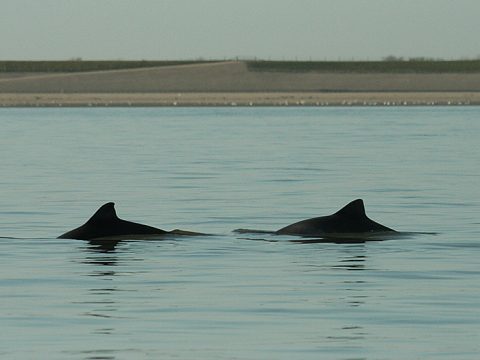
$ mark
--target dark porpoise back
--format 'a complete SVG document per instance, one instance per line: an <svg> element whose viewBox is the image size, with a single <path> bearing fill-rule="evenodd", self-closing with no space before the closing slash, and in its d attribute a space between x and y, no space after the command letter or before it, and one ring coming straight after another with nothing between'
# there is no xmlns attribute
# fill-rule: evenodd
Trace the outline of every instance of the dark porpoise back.
<svg viewBox="0 0 480 360"><path fill-rule="evenodd" d="M384 226L368 218L365 212L363 200L358 199L351 202L337 212L332 215L307 219L287 226L275 232L276 234L283 235L316 236L322 236L330 234L362 234L376 232L395 232L394 230Z"/></svg>
<svg viewBox="0 0 480 360"><path fill-rule="evenodd" d="M152 235L176 234L185 235L200 235L196 233L185 232L178 230L170 232L157 228L141 224L120 219L116 213L113 202L109 202L100 207L90 219L85 224L62 235L58 238L76 239L83 240L89 240L103 238L118 238L125 237L135 239L139 236Z"/></svg>

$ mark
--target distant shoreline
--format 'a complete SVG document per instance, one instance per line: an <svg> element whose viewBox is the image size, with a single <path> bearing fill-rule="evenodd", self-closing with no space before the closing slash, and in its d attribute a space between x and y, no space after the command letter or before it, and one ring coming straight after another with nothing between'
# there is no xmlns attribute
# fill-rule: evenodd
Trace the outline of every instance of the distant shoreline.
<svg viewBox="0 0 480 360"><path fill-rule="evenodd" d="M325 72L331 64L327 63L302 63L260 62L255 64L239 61L167 64L160 66L137 68L104 69L79 72L6 72L0 75L0 107L17 107L144 106L409 106L432 105L480 105L480 61L466 64L459 62L454 63L400 62L393 68L394 63L350 63L348 69L358 65L360 72ZM471 72L430 72L441 65L437 70L443 70L451 65L451 71L466 70L469 64ZM420 66L426 66L429 71L413 72L396 72L392 70L421 70ZM389 73L377 72L389 65ZM364 72L374 65L378 67L369 72ZM408 65L418 68L401 68ZM84 66L89 64L79 63Z"/></svg>
<svg viewBox="0 0 480 360"><path fill-rule="evenodd" d="M269 106L418 106L453 106L480 105L480 92L236 92L232 93L224 92L201 93L197 92L189 92L185 93L78 93L74 94L40 93L0 93L0 107L23 107L27 108L36 107L196 107Z"/></svg>

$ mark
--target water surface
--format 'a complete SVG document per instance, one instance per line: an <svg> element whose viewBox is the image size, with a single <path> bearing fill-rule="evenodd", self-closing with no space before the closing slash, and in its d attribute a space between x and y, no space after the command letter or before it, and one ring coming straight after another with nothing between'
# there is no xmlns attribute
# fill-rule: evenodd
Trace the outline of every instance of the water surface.
<svg viewBox="0 0 480 360"><path fill-rule="evenodd" d="M480 128L478 107L426 107L418 108L270 108L0 109L0 199L0 327L2 331L1 358L98 359L397 359L416 358L475 359L480 351L479 228ZM330 214L355 198L364 198L369 217L396 230L439 233L361 244L299 243L294 237L254 236L231 233L234 228L246 227L275 230L300 219ZM55 239L58 235L83 223L99 206L114 200L120 217L170 230L178 227L216 235L153 241L120 242L115 248L103 249L83 241Z"/></svg>

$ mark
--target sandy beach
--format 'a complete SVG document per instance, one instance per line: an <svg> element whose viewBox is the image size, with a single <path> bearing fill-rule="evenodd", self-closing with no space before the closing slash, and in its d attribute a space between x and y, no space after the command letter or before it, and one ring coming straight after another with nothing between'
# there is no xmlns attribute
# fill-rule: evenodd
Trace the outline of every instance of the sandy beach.
<svg viewBox="0 0 480 360"><path fill-rule="evenodd" d="M122 70L96 71L76 73L10 73L0 75L0 106L6 107L67 106L392 106L435 105L480 105L480 73L348 73L251 71L245 62L235 61L214 63L168 66Z"/></svg>
<svg viewBox="0 0 480 360"><path fill-rule="evenodd" d="M422 106L443 105L447 106L462 105L480 105L480 92L364 92L330 93L293 92L285 93L243 92L241 93L139 93L121 94L117 93L75 94L0 94L0 107L96 107L115 106L119 107L140 106L276 106Z"/></svg>

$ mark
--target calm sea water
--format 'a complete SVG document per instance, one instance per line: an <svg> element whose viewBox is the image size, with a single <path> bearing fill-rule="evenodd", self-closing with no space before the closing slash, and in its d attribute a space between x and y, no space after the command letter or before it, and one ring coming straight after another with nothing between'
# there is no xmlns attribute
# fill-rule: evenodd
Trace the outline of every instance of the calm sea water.
<svg viewBox="0 0 480 360"><path fill-rule="evenodd" d="M1 359L474 359L480 354L480 145L480 107L421 107L415 108L272 108L0 109L0 296ZM353 244L297 243L292 237L250 236L231 233L237 227L276 229L300 219L330 214L355 198L363 198L370 218L398 230L439 233L387 241ZM170 230L176 228L205 232L216 236L123 242L108 251L83 241L54 239L58 235L83 223L101 204L114 200L120 217Z"/></svg>

